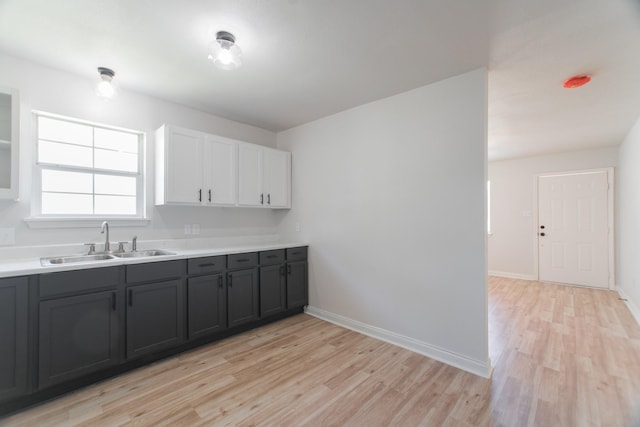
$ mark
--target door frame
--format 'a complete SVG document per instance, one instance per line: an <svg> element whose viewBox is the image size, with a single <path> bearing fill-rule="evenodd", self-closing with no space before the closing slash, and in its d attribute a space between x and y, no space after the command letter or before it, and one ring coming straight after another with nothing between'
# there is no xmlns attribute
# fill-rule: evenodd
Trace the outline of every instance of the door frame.
<svg viewBox="0 0 640 427"><path fill-rule="evenodd" d="M615 288L615 216L615 206L614 201L615 189L614 184L615 180L614 171L614 167L601 168L542 173L538 174L534 177L534 188L533 203L534 209L533 213L534 219L532 226L536 237L534 240L534 261L536 281L540 281L539 262L539 242L540 236L538 235L539 219L539 178L544 177L570 175L598 172L607 172L608 192L607 197L608 201L607 205L608 225L608 267L609 271L608 290L614 290Z"/></svg>

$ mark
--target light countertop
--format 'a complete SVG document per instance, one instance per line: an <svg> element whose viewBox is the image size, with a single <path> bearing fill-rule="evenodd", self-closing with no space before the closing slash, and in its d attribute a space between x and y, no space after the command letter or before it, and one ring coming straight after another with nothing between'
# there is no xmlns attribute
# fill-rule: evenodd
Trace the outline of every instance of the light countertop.
<svg viewBox="0 0 640 427"><path fill-rule="evenodd" d="M200 243L198 248L179 248L185 245L178 241L165 241L161 243L156 241L158 247L151 247L154 242L147 242L138 250L155 249L161 249L173 252L173 255L165 255L135 258L121 258L88 262L63 264L47 266L41 266L40 257L51 257L81 255L87 254L78 251L72 252L65 251L53 254L50 248L45 253L34 246L33 257L24 257L13 259L0 259L0 278L57 272L63 271L88 269L133 264L156 262L221 255L272 250L306 246L306 243L260 242L232 244L221 246L213 244L209 247Z"/></svg>

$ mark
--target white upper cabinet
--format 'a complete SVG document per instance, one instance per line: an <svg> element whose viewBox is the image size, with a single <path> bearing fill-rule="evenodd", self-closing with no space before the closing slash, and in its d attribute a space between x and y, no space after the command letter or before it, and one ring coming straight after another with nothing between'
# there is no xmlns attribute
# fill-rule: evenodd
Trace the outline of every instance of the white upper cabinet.
<svg viewBox="0 0 640 427"><path fill-rule="evenodd" d="M0 199L5 199L18 200L18 179L19 175L18 171L19 161L19 111L20 107L18 90L0 87Z"/></svg>
<svg viewBox="0 0 640 427"><path fill-rule="evenodd" d="M241 206L264 206L263 178L263 173L262 169L263 161L263 149L257 145L249 144L240 144L239 149L239 179L238 177L239 189L238 204Z"/></svg>
<svg viewBox="0 0 640 427"><path fill-rule="evenodd" d="M291 163L291 154L288 152L265 148L263 155L263 169L264 189L266 196L265 205L274 208L286 208L290 207L290 203Z"/></svg>
<svg viewBox="0 0 640 427"><path fill-rule="evenodd" d="M287 152L182 128L166 125L156 131L156 205L236 206L278 208L290 208L291 174L291 155Z"/></svg>
<svg viewBox="0 0 640 427"><path fill-rule="evenodd" d="M236 205L237 199L237 142L215 136L208 135L205 140L203 158L205 162L204 169L204 180L203 187L207 189L206 200L208 204L232 206Z"/></svg>
<svg viewBox="0 0 640 427"><path fill-rule="evenodd" d="M240 206L245 206L279 208L290 208L291 156L289 152L277 150L251 144L239 144L239 195L238 202Z"/></svg>
<svg viewBox="0 0 640 427"><path fill-rule="evenodd" d="M156 132L156 204L207 205L236 206L237 142L224 138L186 129L165 125Z"/></svg>

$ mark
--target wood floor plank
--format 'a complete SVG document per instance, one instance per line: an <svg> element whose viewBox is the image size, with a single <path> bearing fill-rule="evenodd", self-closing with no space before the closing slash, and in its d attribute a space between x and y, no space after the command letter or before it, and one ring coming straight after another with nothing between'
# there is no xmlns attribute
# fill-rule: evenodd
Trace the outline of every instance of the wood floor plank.
<svg viewBox="0 0 640 427"><path fill-rule="evenodd" d="M428 358L306 315L295 316L176 356L87 387L0 420L1 426L296 426L628 426L640 421L640 328L615 292L493 277L489 279L489 349L494 367L492 379L484 379Z"/></svg>

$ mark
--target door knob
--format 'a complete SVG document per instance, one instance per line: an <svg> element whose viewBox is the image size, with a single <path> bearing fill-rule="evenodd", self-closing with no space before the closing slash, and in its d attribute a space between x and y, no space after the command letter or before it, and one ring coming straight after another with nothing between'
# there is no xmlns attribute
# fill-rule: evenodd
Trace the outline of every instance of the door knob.
<svg viewBox="0 0 640 427"><path fill-rule="evenodd" d="M545 233L543 232L539 234L541 235L540 236L544 237L545 235Z"/></svg>
<svg viewBox="0 0 640 427"><path fill-rule="evenodd" d="M545 226L543 225L540 226L541 229L545 229Z"/></svg>

